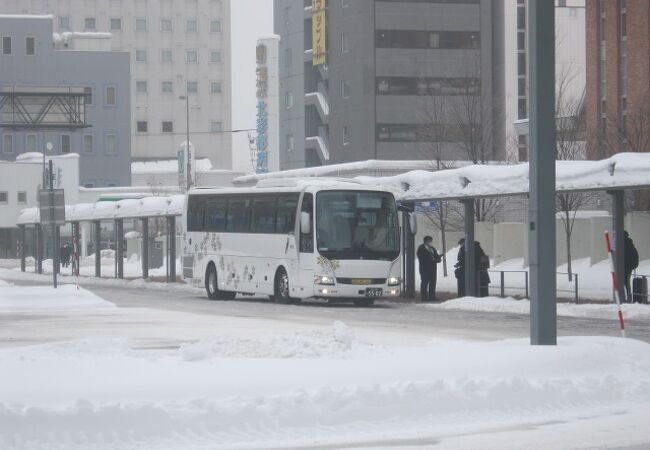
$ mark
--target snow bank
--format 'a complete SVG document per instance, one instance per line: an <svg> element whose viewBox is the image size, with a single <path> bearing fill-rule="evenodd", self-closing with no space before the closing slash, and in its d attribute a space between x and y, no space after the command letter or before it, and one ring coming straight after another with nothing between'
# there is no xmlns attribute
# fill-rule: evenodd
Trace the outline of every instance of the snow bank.
<svg viewBox="0 0 650 450"><path fill-rule="evenodd" d="M235 339L222 336L215 336L207 338L195 343L186 343L180 347L180 356L187 361L193 361L216 358L349 358L360 355L366 355L379 349L369 343L359 339L344 323L338 321L330 328L323 331L318 330L314 331L298 332L261 339Z"/></svg>
<svg viewBox="0 0 650 450"><path fill-rule="evenodd" d="M328 359L235 359L214 358L188 362L182 356L158 358L141 356L125 347L123 340L96 340L0 350L0 364L5 372L0 387L0 447L5 448L85 448L102 449L127 448L192 449L304 447L316 445L353 448L352 442L383 442L406 437L436 441L445 437L497 429L505 430L552 422L581 423L592 418L610 417L650 407L650 345L638 341L612 338L561 338L558 346L531 347L526 340L511 340L488 343L472 343L461 341L439 341L425 348L405 349L380 358ZM647 427L626 424L625 441L647 442ZM609 438L620 445L621 435L610 430Z"/></svg>
<svg viewBox="0 0 650 450"><path fill-rule="evenodd" d="M57 289L50 287L32 287L28 289L21 287L11 286L3 282L0 285L0 312L8 313L23 312L50 312L54 310L68 310L102 308L114 308L113 304L104 300L92 293L83 289L78 289L73 285L59 285Z"/></svg>
<svg viewBox="0 0 650 450"><path fill-rule="evenodd" d="M530 303L528 299L518 300L510 298L486 297L482 298L465 297L457 299L450 300L440 304L426 304L420 306L428 308L451 310L520 314L528 315L530 311ZM557 303L557 316L598 318L607 319L617 319L617 308L615 304L575 304ZM650 306L641 304L622 304L625 319L650 319Z"/></svg>

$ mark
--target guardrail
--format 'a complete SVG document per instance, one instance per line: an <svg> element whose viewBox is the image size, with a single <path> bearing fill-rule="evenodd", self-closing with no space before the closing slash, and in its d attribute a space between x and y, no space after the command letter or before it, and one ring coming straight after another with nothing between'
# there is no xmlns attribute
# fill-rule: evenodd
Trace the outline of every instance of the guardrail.
<svg viewBox="0 0 650 450"><path fill-rule="evenodd" d="M499 283L496 287L492 281L488 288L499 289L499 296L503 298L506 297L505 292L507 288L510 291L514 290L517 291L523 291L524 294L524 298L529 298L529 273L525 270L488 270L488 273L499 274ZM566 292L573 293L573 297L576 304L579 302L579 273L572 273L572 279L573 289L556 289L557 293ZM518 285L507 286L506 281L506 274L523 274L524 278L524 287L516 286ZM557 275L568 275L568 273L562 272L556 272Z"/></svg>

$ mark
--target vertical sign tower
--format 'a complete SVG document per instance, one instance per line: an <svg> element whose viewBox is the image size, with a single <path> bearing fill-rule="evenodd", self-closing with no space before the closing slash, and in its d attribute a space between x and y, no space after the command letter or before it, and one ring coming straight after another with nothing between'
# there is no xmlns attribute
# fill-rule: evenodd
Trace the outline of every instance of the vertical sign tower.
<svg viewBox="0 0 650 450"><path fill-rule="evenodd" d="M256 96L257 100L256 113L256 147L255 169L256 173L265 173L279 170L279 58L279 45L280 37L275 35L267 38L261 38L257 41L256 52Z"/></svg>

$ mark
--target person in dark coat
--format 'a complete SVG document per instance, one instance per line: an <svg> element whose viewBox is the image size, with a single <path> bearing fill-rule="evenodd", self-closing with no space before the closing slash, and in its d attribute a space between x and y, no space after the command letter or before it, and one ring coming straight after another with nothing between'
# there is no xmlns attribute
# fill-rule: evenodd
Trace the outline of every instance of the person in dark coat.
<svg viewBox="0 0 650 450"><path fill-rule="evenodd" d="M488 289L490 281L491 281L488 273L489 265L489 257L485 253L478 241L475 241L475 265L478 284L477 288L479 297L483 297L488 296Z"/></svg>
<svg viewBox="0 0 650 450"><path fill-rule="evenodd" d="M432 245L433 238L430 236L425 236L422 244L418 247L417 254L421 279L421 302L436 301L435 291L437 280L437 263L440 263L441 258L437 251Z"/></svg>
<svg viewBox="0 0 650 450"><path fill-rule="evenodd" d="M639 254L634 244L627 231L624 231L624 279L627 303L633 303L633 296L630 281L632 272L639 266Z"/></svg>
<svg viewBox="0 0 650 450"><path fill-rule="evenodd" d="M454 274L457 280L457 285L458 297L462 297L465 296L465 282L464 278L465 262L465 239L461 238L458 242L459 247L460 246L457 257L457 261L455 265L455 269Z"/></svg>

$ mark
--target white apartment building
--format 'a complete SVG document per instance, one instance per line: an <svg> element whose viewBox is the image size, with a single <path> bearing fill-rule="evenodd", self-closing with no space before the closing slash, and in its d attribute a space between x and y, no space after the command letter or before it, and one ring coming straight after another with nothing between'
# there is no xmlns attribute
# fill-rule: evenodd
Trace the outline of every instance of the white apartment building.
<svg viewBox="0 0 650 450"><path fill-rule="evenodd" d="M527 14L528 0L503 0L505 4L504 12L505 58L505 84L506 88L505 113L507 160L512 161L528 161L528 138L527 131L528 105L528 88L527 75L528 71L527 54ZM585 0L554 0L555 4L556 68L556 91L561 84L564 103L582 103L586 84L585 9Z"/></svg>
<svg viewBox="0 0 650 450"><path fill-rule="evenodd" d="M175 158L182 142L186 139L186 100L178 97L189 95L189 120L190 140L194 145L198 158L209 158L216 169L232 169L231 122L231 55L230 0L1 0L0 13L15 14L54 14L54 32L61 34L67 32L108 32L112 34L111 50L131 52L131 100L132 158L136 161L156 160Z"/></svg>

